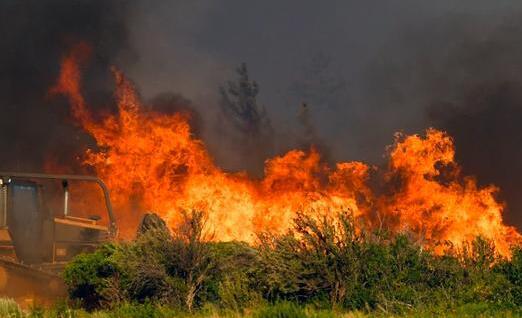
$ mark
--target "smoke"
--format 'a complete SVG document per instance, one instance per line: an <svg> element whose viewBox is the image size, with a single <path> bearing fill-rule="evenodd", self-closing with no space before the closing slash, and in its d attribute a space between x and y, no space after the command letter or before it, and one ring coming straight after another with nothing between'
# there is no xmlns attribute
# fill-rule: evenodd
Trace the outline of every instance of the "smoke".
<svg viewBox="0 0 522 318"><path fill-rule="evenodd" d="M521 16L517 14L495 26L482 36L472 38L454 48L440 67L439 72L445 72L448 78L456 78L448 82L459 89L455 92L453 88L443 86L438 96L433 98L428 111L428 118L433 124L446 130L455 137L457 148L457 158L462 163L466 173L477 175L482 183L492 183L501 187L501 198L508 203L508 221L522 228L522 200L519 194L522 184L522 126L522 41L520 37L522 30ZM428 84L435 80L431 77L427 77ZM464 78L459 78L458 74L466 74Z"/></svg>
<svg viewBox="0 0 522 318"><path fill-rule="evenodd" d="M112 64L127 63L132 60L132 55L128 48L125 19L127 7L122 1L92 1L3 1L0 5L0 87L0 149L0 168L7 170L41 170L43 163L51 157L55 162L64 163L74 169L74 159L82 148L93 145L92 140L78 129L71 121L67 104L59 100L46 98L47 91L58 75L60 58L70 46L81 40L91 43L95 54L87 71L88 75L85 85L89 101L94 105L101 106L102 101L111 96L111 83L108 68Z"/></svg>
<svg viewBox="0 0 522 318"><path fill-rule="evenodd" d="M163 91L179 91L192 100L207 124L217 120L219 93L217 88L234 77L234 69L243 61L248 64L250 76L260 84L259 102L266 107L276 134L276 153L302 145L302 128L298 116L302 102L310 106L310 122L316 129L317 139L324 141L325 148L331 149L332 160L362 160L375 162L381 160L384 148L398 129L417 133L426 126L426 107L419 102L422 92L416 92L408 87L415 79L401 67L422 68L422 65L409 65L406 59L421 62L414 52L423 46L430 46L439 54L443 48L466 40L469 36L480 37L483 30L502 21L505 16L522 9L522 4L512 1L436 1L420 3L416 1L386 2L334 1L327 4L319 4L314 1L289 1L275 5L270 2L249 3L234 0L218 4L212 1L199 1L195 3L168 1L153 5L144 1L135 2L130 11L128 26L131 45L139 57L139 61L126 69L129 77L136 81L145 97L151 97ZM246 167L236 164L238 150L231 146L228 139L207 129L202 135L222 167L235 170ZM462 20L462 27L466 32L451 33L456 21ZM317 63L317 56L321 56L329 63ZM321 80L313 79L313 73L319 73ZM317 64L327 66L317 72ZM402 95L406 90L413 94L409 96Z"/></svg>
<svg viewBox="0 0 522 318"><path fill-rule="evenodd" d="M495 184L501 188L500 199L507 202L507 221L522 227L522 201L519 192L522 187L522 150L520 146L522 141L522 129L521 125L522 117L522 82L507 81L500 79L498 83L485 83L464 92L460 100L452 101L446 101L447 104L433 104L430 114L433 124L446 130L455 138L457 149L457 160L462 163L465 173L479 176L478 180L483 184Z"/></svg>
<svg viewBox="0 0 522 318"><path fill-rule="evenodd" d="M410 132L418 132L428 125L448 131L455 141L457 161L462 165L464 174L476 176L480 185L494 184L500 187L499 199L507 203L507 223L522 227L522 200L518 193L522 186L522 151L520 147L522 136L522 43L520 36L522 31L521 10L499 16L489 15L479 17L467 14L456 14L445 17L444 23L429 23L421 27L404 32L402 38L392 47L387 48L387 53L367 69L366 92L375 115L377 124L387 130L394 129L397 122L402 122L400 129Z"/></svg>

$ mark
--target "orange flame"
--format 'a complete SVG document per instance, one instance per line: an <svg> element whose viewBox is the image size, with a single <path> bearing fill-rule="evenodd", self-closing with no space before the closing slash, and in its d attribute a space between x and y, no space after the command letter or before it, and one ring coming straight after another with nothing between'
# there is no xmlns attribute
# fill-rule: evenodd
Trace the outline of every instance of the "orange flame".
<svg viewBox="0 0 522 318"><path fill-rule="evenodd" d="M474 178L468 176L462 177L454 158L455 151L452 139L445 133L431 128L427 130L425 139L417 135L405 137L397 136L397 140L390 153L389 171L387 173L388 180L399 174L402 184L399 190L392 195L380 198L379 204L382 211L389 216L395 216L398 220L398 226L400 230L409 230L419 234L427 242L433 242L445 240L457 245L471 241L479 235L494 242L496 247L501 254L508 255L510 250L510 245L520 242L521 237L514 227L504 225L502 219L503 204L499 203L494 196L499 189L493 186L479 188ZM448 167L452 170L447 177L441 174L444 167Z"/></svg>
<svg viewBox="0 0 522 318"><path fill-rule="evenodd" d="M333 214L341 210L349 210L356 218L365 219L367 224L371 224L372 215L376 214L396 231L410 231L422 238L425 245L434 247L438 242L448 240L457 245L469 242L478 234L492 240L501 254L508 255L510 244L520 243L521 235L513 228L502 223L503 205L493 198L497 189L493 186L479 188L473 178L461 176L454 159L454 147L451 138L445 133L429 128L425 138L419 136L397 137L395 144L390 148L390 159L384 182L390 185L398 183L393 191L378 195L373 193L368 184L371 168L362 162L343 162L331 167L321 160L320 154L313 148L308 151L294 150L266 161L264 178L260 180L250 178L244 173L228 173L216 166L202 141L193 136L189 124L190 113L162 114L144 110L133 86L118 69L113 69L116 85L117 115L107 115L101 122L93 121L81 92L79 65L82 56L77 49L64 58L58 83L50 91L67 96L72 106L72 114L84 130L94 137L99 148L85 153L84 164L95 168L97 173L109 186L124 236L130 237L141 214L146 211L153 211L165 218L169 225L174 226L181 220L181 211L197 209L206 212L208 225L216 240L239 240L254 242L256 232L265 231L283 232L288 230L297 212ZM439 165L454 168L444 181Z"/></svg>

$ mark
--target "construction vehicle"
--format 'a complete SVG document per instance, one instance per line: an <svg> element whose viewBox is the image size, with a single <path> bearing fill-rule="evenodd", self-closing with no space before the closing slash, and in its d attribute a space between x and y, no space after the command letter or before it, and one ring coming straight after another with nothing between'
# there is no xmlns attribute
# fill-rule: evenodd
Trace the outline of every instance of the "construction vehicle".
<svg viewBox="0 0 522 318"><path fill-rule="evenodd" d="M71 259L80 253L92 251L98 246L114 238L118 234L108 189L100 179L92 176L60 175L28 173L0 172L0 296L13 298L19 302L49 302L64 296L66 291L60 274ZM99 187L103 196L102 204L92 206L102 206L104 211L95 211L104 215L77 216L71 214L70 207L74 199L70 194L70 183L95 185ZM105 224L101 224L100 219L106 220Z"/></svg>

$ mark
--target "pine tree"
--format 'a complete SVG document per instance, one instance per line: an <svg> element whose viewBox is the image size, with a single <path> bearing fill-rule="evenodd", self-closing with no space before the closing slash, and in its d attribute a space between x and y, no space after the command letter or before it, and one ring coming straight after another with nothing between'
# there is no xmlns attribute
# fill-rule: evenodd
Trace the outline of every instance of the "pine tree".
<svg viewBox="0 0 522 318"><path fill-rule="evenodd" d="M235 128L250 138L255 138L255 136L261 135L271 130L271 124L264 107L257 102L257 96L259 92L259 87L257 82L249 80L248 70L246 64L242 63L236 70L238 77L237 81L228 81L225 87L220 87L221 99L220 106L226 118L230 120Z"/></svg>
<svg viewBox="0 0 522 318"><path fill-rule="evenodd" d="M264 107L258 103L257 97L259 93L259 87L257 83L249 78L248 70L246 64L242 63L236 70L237 75L237 79L228 82L220 88L221 99L219 104L225 119L230 122L233 129L239 133L238 142L241 151L243 167L257 174L262 172L265 159L272 154L273 146L273 129L270 120Z"/></svg>

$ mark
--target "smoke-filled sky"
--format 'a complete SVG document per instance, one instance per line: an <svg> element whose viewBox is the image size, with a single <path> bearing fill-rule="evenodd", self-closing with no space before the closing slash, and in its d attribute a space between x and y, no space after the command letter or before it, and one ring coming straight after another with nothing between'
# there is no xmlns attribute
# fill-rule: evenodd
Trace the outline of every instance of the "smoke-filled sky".
<svg viewBox="0 0 522 318"><path fill-rule="evenodd" d="M11 170L38 169L49 156L62 163L75 158L92 140L80 132L69 119L67 103L47 98L46 91L57 76L60 56L74 41L85 40L93 45L94 57L86 75L86 94L94 107L110 109L111 80L108 67L116 64L135 82L143 97L161 111L171 111L181 107L194 109L198 120L198 132L220 164L227 169L263 169L246 165L232 137L221 130L218 87L235 76L234 70L242 61L247 63L251 77L260 84L259 100L266 108L274 130L272 155L301 145L303 131L307 130L298 115L303 101L309 108L309 125L313 126L313 142L319 144L330 160L362 160L377 164L382 163L385 146L393 142L393 132L420 133L429 126L445 129L455 138L458 158L466 173L476 175L482 184L495 183L502 188L501 197L509 205L508 221L522 228L522 200L518 194L522 184L522 2L513 0L419 1L210 1L45 1L22 1L4 0L0 5L0 167Z"/></svg>

